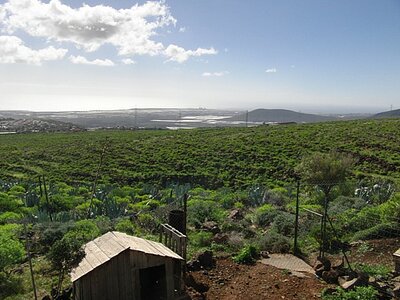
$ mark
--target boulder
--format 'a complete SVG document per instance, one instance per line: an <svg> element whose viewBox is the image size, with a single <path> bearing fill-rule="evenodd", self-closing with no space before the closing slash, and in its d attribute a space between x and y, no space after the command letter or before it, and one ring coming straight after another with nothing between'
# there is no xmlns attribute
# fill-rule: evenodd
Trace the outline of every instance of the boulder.
<svg viewBox="0 0 400 300"><path fill-rule="evenodd" d="M338 283L338 279L339 275L338 272L332 269L329 271L323 271L321 276L324 281L331 284L336 284Z"/></svg>
<svg viewBox="0 0 400 300"><path fill-rule="evenodd" d="M215 260L213 257L213 252L208 250L205 251L197 255L197 259L202 267L205 268L211 268L215 266Z"/></svg>
<svg viewBox="0 0 400 300"><path fill-rule="evenodd" d="M396 299L400 299L400 282L395 282L394 286L393 293L396 298Z"/></svg>
<svg viewBox="0 0 400 300"><path fill-rule="evenodd" d="M201 269L209 269L215 266L215 260L213 257L213 252L208 250L205 251L200 253L195 256L192 260L187 263L187 269L191 271L197 271Z"/></svg>
<svg viewBox="0 0 400 300"><path fill-rule="evenodd" d="M350 280L346 281L341 280L339 279L340 286L344 289L347 290L349 290L357 286L367 286L369 282L369 277L367 274L363 273L359 273L358 276Z"/></svg>
<svg viewBox="0 0 400 300"><path fill-rule="evenodd" d="M317 262L314 267L315 273L317 276L322 277L322 273L325 271L330 271L331 269L331 262L325 257L318 257L317 260Z"/></svg>
<svg viewBox="0 0 400 300"><path fill-rule="evenodd" d="M207 221L202 224L202 229L205 231L210 232L214 234L216 234L220 232L220 229L217 223L213 221Z"/></svg>
<svg viewBox="0 0 400 300"><path fill-rule="evenodd" d="M229 219L234 220L242 220L244 217L240 210L236 209L235 209L231 211L228 217Z"/></svg>
<svg viewBox="0 0 400 300"><path fill-rule="evenodd" d="M219 244L223 244L227 243L229 239L229 235L224 233L218 233L214 236L213 240L214 242Z"/></svg>

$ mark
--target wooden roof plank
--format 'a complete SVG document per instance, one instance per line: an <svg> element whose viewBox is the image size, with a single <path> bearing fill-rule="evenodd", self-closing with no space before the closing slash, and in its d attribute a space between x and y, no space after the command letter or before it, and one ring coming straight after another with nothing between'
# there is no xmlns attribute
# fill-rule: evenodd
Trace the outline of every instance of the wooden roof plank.
<svg viewBox="0 0 400 300"><path fill-rule="evenodd" d="M78 266L71 271L71 277L72 283L80 278L111 259L127 249L153 255L165 257L169 257L182 260L184 259L161 243L155 242L132 236L119 232L108 232L85 245L85 256Z"/></svg>

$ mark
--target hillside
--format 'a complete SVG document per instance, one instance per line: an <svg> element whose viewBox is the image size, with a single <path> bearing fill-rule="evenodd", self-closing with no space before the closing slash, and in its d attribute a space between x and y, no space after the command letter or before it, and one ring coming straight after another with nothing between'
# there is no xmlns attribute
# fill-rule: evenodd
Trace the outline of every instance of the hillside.
<svg viewBox="0 0 400 300"><path fill-rule="evenodd" d="M250 128L235 128L201 129L174 131L161 130L131 131L101 131L46 135L38 134L0 136L0 178L27 178L33 175L44 173L54 179L72 182L93 180L98 161L106 140L108 141L103 170L103 180L122 184L143 181L158 182L162 184L172 181L191 182L210 187L232 186L236 187L259 183L279 184L293 179L294 168L305 154L317 151L324 152L334 149L352 154L358 161L356 168L358 172L369 174L378 174L400 179L400 120L369 120L271 126L262 126Z"/></svg>
<svg viewBox="0 0 400 300"><path fill-rule="evenodd" d="M400 117L400 109L396 109L398 110L393 110L379 113L372 116L371 118L376 118L374 119L381 118L393 118Z"/></svg>
<svg viewBox="0 0 400 300"><path fill-rule="evenodd" d="M311 114L297 112L289 110L281 109L256 109L248 113L248 122L263 122L267 123L271 122L278 123L294 122L299 123L304 123L321 122L326 121L335 120L335 118L326 116ZM235 117L229 119L231 120L246 120L246 113Z"/></svg>
<svg viewBox="0 0 400 300"><path fill-rule="evenodd" d="M12 281L2 280L6 273L0 273L0 298L9 300L34 299L24 245L31 243L32 261L39 299L49 295L60 276L56 258L48 253L68 253L68 245L80 246L109 231L118 231L152 240L158 240L160 224L167 222L169 212L183 206L182 201L188 194L187 213L188 258L193 259L189 266L187 289L194 299L261 299L319 299L323 288L329 286L310 274L308 279L290 271L260 264L241 265L258 259L258 254L286 253L293 249L296 200L300 200L298 247L312 265L320 249L321 220L309 214L310 209L315 212L323 212L320 190L302 183L299 187L294 181L294 170L303 156L316 151L325 152L333 149L352 154L357 160L354 174L359 180L350 180L334 189L335 198L331 200L328 210L339 236L330 239L326 251L339 262L338 247L343 243L352 247L350 258L354 270L391 279L393 251L398 248L400 195L394 182L400 183L400 119L384 119L250 127L199 129L174 131L168 130L134 130L12 134L0 136L0 237L7 274L11 274ZM211 256L211 268L199 268L200 254L204 258L206 248L216 254L215 266ZM67 295L71 277L66 274L64 282L59 284ZM93 192L93 182L102 160L98 184ZM248 297L248 288L253 291L254 298ZM26 230L20 223L29 222ZM377 239L368 243L360 240Z"/></svg>
<svg viewBox="0 0 400 300"><path fill-rule="evenodd" d="M69 123L54 120L38 119L22 119L4 118L0 118L0 132L7 133L18 133L41 132L59 132L78 131L82 131L83 129L76 125Z"/></svg>

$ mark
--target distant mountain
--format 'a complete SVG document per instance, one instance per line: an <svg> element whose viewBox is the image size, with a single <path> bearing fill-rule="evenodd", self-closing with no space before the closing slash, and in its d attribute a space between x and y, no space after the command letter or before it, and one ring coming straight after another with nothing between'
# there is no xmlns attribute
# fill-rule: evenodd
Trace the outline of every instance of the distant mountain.
<svg viewBox="0 0 400 300"><path fill-rule="evenodd" d="M396 109L398 110L393 110L379 113L372 116L371 118L393 118L400 117L400 109Z"/></svg>
<svg viewBox="0 0 400 300"><path fill-rule="evenodd" d="M334 120L338 118L319 115L302 113L297 112L289 110L281 109L256 109L248 113L248 122L268 122L285 123L290 122L303 123L320 122ZM246 120L246 114L242 114L228 119L233 120Z"/></svg>

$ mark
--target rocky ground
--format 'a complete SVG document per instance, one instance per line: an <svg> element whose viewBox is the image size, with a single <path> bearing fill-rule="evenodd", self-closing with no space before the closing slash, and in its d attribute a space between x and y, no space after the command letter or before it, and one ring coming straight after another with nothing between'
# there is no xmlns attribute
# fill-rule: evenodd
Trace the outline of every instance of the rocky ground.
<svg viewBox="0 0 400 300"><path fill-rule="evenodd" d="M202 299L235 300L244 299L268 299L272 300L283 299L320 299L322 291L326 288L335 288L337 284L329 284L312 274L304 273L305 276L299 276L296 272L292 273L288 270L280 269L258 262L252 265L243 265L233 262L230 257L216 258L214 267L195 271L189 271L187 277L187 291L191 299L199 300ZM386 239L384 240L375 240L364 242L354 243L348 253L349 259L351 263L361 263L371 265L385 265L389 267L393 270L394 266L392 254L400 247L400 239ZM337 255L329 256L332 261L340 259L341 255ZM316 263L315 257L311 256L309 262L312 264ZM388 284L393 289L394 282Z"/></svg>
<svg viewBox="0 0 400 300"><path fill-rule="evenodd" d="M328 285L316 277L312 275L302 278L292 274L286 270L281 270L258 262L253 265L242 265L234 263L230 258L222 258L216 260L216 265L213 269L189 272L188 277L188 281L192 283L187 289L192 299L214 299L225 300L254 299L269 299L273 300L282 299L319 299L322 291Z"/></svg>

